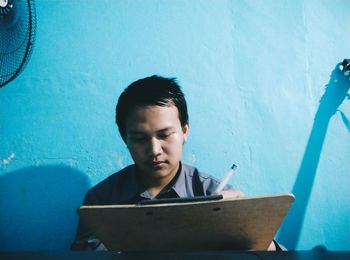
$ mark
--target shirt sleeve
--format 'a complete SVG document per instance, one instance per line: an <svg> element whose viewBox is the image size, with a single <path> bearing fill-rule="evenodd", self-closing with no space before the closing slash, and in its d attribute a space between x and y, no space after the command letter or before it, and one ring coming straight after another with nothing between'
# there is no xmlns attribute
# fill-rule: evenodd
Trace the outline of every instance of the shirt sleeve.
<svg viewBox="0 0 350 260"><path fill-rule="evenodd" d="M71 245L70 250L77 251L107 251L107 249L102 242L98 239L84 222L79 218L79 220L75 240ZM84 200L83 205L93 205L94 198L88 193L87 194Z"/></svg>

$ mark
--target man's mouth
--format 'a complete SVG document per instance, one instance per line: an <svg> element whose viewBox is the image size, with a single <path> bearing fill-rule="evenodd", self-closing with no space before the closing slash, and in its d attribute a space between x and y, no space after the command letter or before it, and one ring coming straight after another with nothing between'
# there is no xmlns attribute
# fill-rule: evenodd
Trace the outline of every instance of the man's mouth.
<svg viewBox="0 0 350 260"><path fill-rule="evenodd" d="M152 167L159 167L165 164L167 162L165 161L150 161L146 163L148 165Z"/></svg>

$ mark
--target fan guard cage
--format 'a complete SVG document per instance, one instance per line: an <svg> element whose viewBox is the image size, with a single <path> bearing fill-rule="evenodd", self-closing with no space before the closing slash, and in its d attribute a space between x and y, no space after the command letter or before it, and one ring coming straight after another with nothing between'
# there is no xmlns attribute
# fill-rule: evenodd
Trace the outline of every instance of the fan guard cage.
<svg viewBox="0 0 350 260"><path fill-rule="evenodd" d="M23 70L31 55L34 43L36 30L36 18L34 0L0 0L0 87L2 87L17 77L21 72Z"/></svg>

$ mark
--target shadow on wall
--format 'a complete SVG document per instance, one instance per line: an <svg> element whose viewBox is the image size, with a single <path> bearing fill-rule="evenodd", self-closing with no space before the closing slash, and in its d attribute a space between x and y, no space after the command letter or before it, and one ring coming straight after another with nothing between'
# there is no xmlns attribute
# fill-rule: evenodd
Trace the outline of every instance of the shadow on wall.
<svg viewBox="0 0 350 260"><path fill-rule="evenodd" d="M321 98L319 106L315 115L314 122L301 164L292 192L295 196L296 200L281 228L277 239L288 248L291 249L296 249L300 236L306 210L310 197L314 180L316 176L317 169L330 118L337 112L338 108L346 97L350 86L350 80L338 69L339 63L332 72L331 75L330 80L326 86L325 92Z"/></svg>
<svg viewBox="0 0 350 260"><path fill-rule="evenodd" d="M0 250L45 250L68 249L74 238L76 230L77 218L76 210L81 204L83 199L83 195L89 187L87 178L83 173L65 166L46 166L42 167L31 167L7 173L0 177Z"/></svg>

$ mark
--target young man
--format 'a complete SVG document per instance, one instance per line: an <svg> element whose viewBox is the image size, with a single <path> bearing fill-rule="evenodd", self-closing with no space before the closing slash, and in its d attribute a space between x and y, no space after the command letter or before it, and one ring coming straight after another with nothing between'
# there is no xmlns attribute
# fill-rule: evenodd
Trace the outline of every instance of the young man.
<svg viewBox="0 0 350 260"><path fill-rule="evenodd" d="M152 76L137 81L128 86L120 96L116 108L116 120L121 136L128 148L135 164L129 166L112 175L91 189L85 196L84 205L134 204L146 199L150 199L203 196L213 194L219 183L217 180L206 174L199 172L196 168L182 163L181 158L184 144L188 138L189 128L187 106L184 95L175 79ZM104 246L81 221L78 227L76 240L70 249L77 250L107 250ZM243 194L226 186L223 192L224 196L236 197L243 196ZM274 249L274 243L272 243L269 249Z"/></svg>

